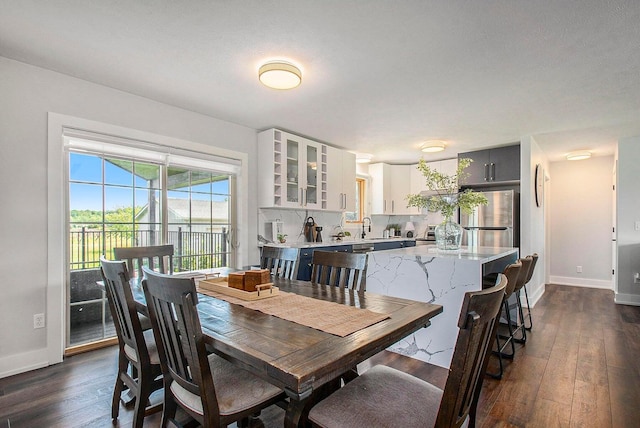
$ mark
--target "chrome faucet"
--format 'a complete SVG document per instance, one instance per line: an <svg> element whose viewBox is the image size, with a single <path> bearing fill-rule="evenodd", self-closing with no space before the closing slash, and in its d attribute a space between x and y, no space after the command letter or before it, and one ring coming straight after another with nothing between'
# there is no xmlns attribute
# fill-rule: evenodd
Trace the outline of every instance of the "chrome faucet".
<svg viewBox="0 0 640 428"><path fill-rule="evenodd" d="M365 228L365 220L369 220L368 231L371 232L371 218L369 217L364 217L362 221L362 231L361 238L364 239L365 239L366 235Z"/></svg>

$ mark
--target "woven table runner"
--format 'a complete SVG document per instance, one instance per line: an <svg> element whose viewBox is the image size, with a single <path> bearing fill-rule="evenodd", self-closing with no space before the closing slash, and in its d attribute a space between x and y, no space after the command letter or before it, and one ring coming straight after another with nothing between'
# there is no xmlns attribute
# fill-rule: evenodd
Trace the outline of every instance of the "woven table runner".
<svg viewBox="0 0 640 428"><path fill-rule="evenodd" d="M388 314L374 312L369 310L321 300L282 291L276 296L261 300L247 301L237 298L198 287L198 292L216 298L270 315L342 337L374 324L390 317Z"/></svg>

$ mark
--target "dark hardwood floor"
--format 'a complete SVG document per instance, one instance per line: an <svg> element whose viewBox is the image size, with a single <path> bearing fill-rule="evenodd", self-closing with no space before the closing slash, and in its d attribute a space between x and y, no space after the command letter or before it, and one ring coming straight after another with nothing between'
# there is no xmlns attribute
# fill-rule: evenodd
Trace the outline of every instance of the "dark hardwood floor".
<svg viewBox="0 0 640 428"><path fill-rule="evenodd" d="M611 291L584 288L548 285L542 299L533 310L534 326L525 345L517 345L515 360L507 362L503 380L485 378L482 392L477 427L640 427L640 307L615 305ZM122 407L118 424L112 425L110 417L110 400L116 369L116 348L112 347L67 358L61 364L6 378L0 380L0 427L130 427L133 410ZM447 371L384 351L359 367L363 370L372 365L382 363L393 366L443 387ZM275 406L263 412L260 418L251 421L251 427L282 427L284 412ZM145 426L156 427L160 425L160 414L145 418Z"/></svg>

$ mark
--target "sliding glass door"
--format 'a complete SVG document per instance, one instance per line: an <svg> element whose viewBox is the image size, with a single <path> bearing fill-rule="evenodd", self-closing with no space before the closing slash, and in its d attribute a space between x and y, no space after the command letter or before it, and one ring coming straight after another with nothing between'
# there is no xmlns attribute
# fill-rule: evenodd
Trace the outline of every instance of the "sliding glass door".
<svg viewBox="0 0 640 428"><path fill-rule="evenodd" d="M229 238L235 228L234 208L234 175L224 172L171 164L167 162L157 162L91 152L68 150L68 271L69 275L67 348L112 337L115 333L104 291L95 283L100 280L99 257L103 255L112 260L114 247L144 246L169 243L175 246L174 269L178 271L227 266L233 262L235 255ZM188 159L181 157L183 163L188 163Z"/></svg>

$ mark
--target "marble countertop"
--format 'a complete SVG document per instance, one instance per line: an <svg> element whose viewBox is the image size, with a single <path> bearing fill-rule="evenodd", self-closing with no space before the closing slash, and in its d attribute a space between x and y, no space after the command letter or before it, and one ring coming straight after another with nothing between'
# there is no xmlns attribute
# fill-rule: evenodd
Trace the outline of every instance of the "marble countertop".
<svg viewBox="0 0 640 428"><path fill-rule="evenodd" d="M286 248L312 248L347 245L362 244L371 244L385 242L415 241L415 238L393 237L395 238L389 238L351 239L339 241L332 241L316 243L314 242L288 242L283 244L273 243L263 245Z"/></svg>
<svg viewBox="0 0 640 428"><path fill-rule="evenodd" d="M518 251L517 247L463 247L459 250L438 250L435 245L421 245L423 246L407 247L398 249L384 250L384 254L390 254L409 257L420 256L427 256L432 257L453 259L476 260L485 263L495 260Z"/></svg>

